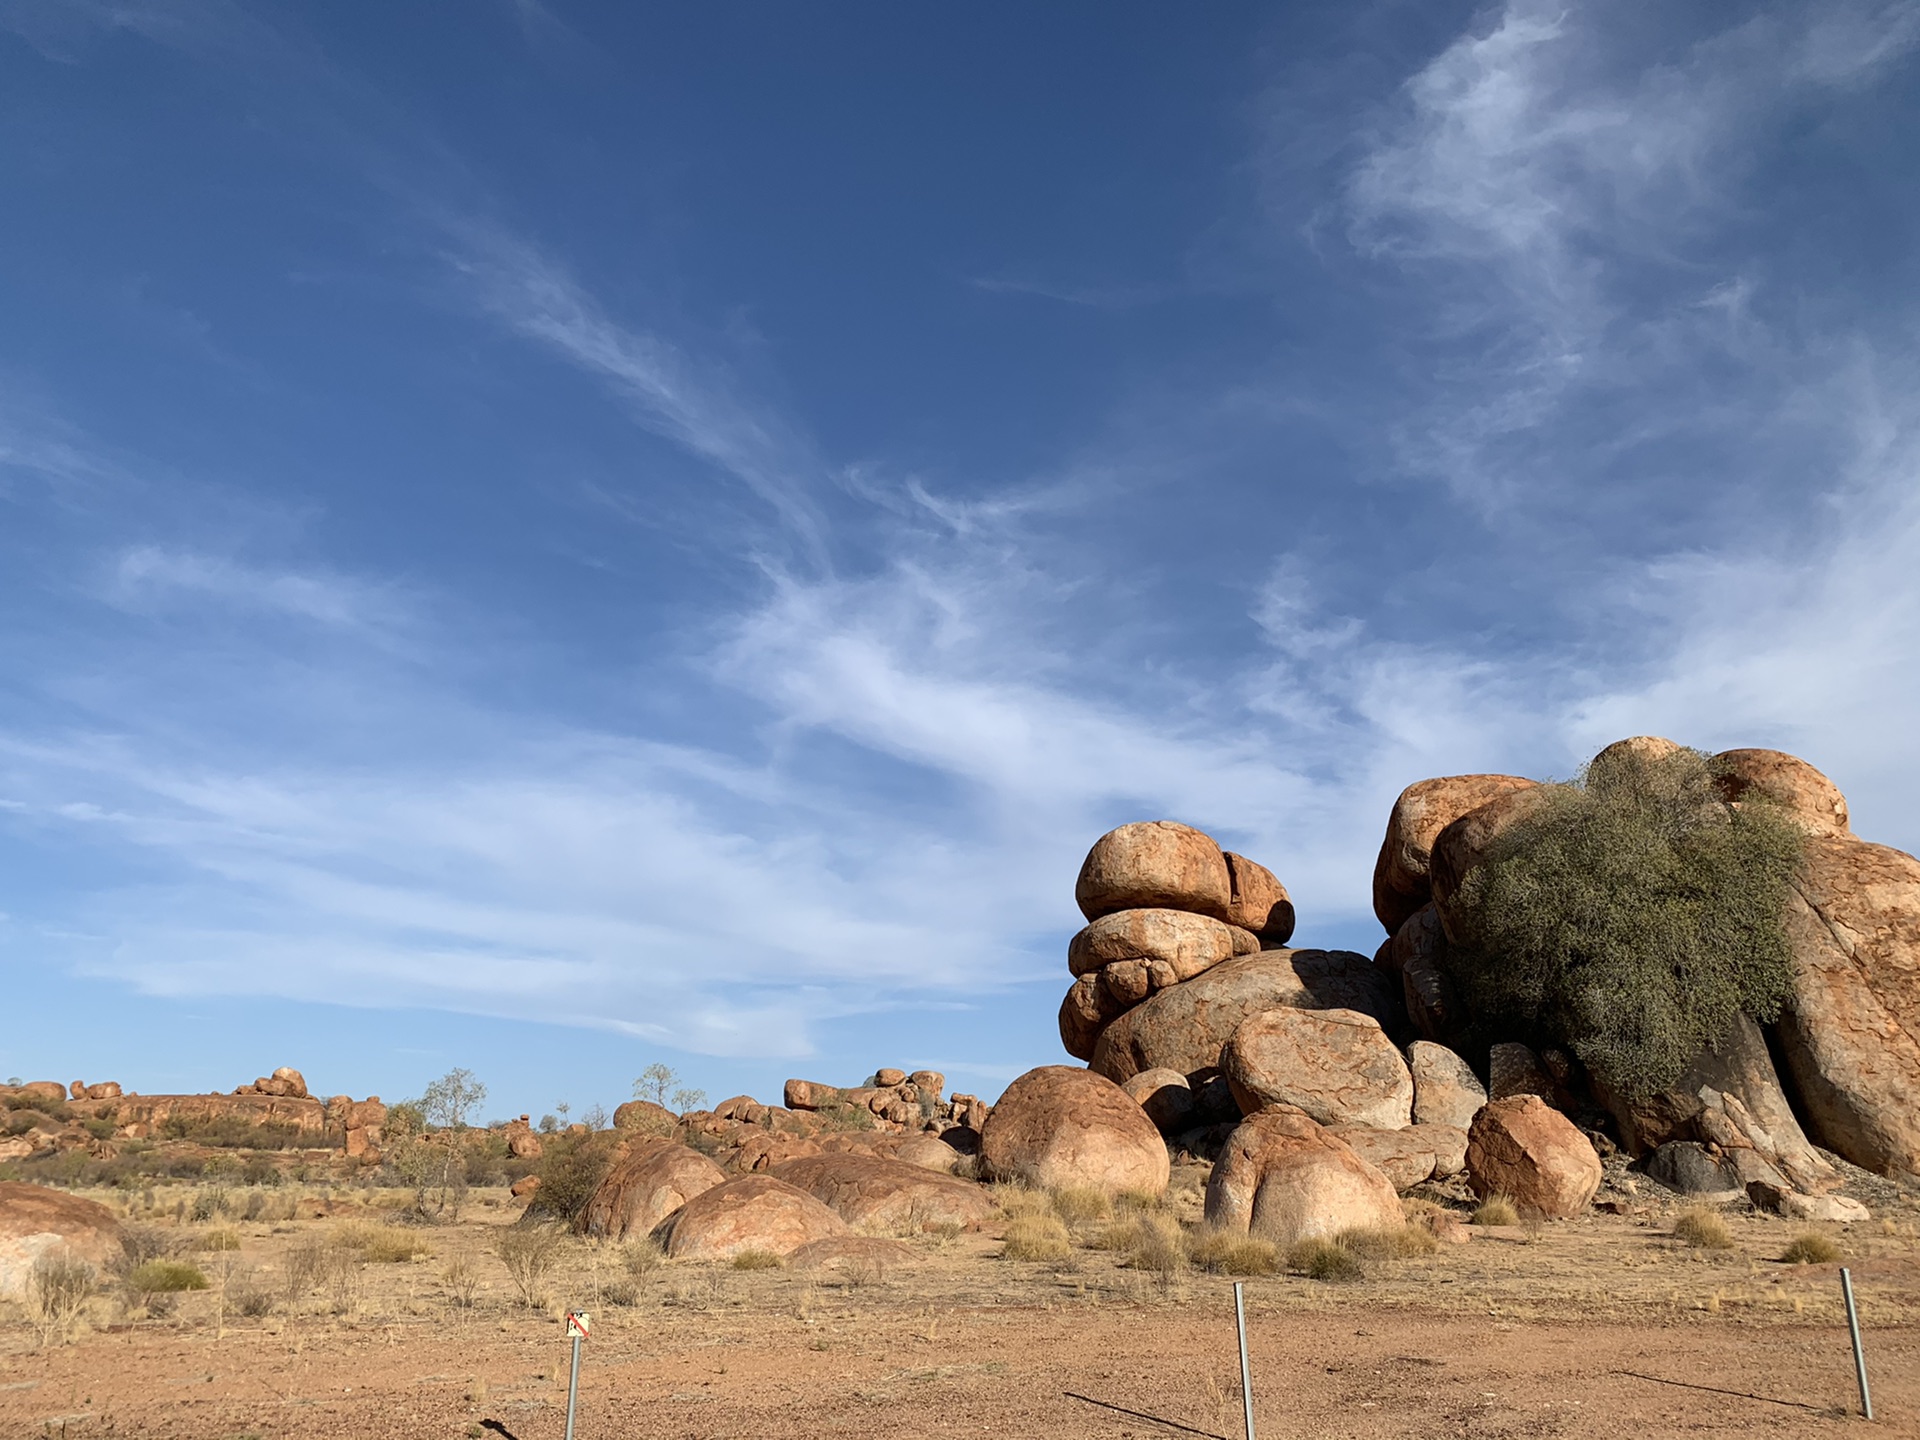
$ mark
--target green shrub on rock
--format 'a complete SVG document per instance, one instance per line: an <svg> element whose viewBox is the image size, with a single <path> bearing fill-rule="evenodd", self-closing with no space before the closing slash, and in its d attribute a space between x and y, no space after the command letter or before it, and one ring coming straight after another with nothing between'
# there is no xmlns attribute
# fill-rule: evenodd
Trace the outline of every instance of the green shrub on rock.
<svg viewBox="0 0 1920 1440"><path fill-rule="evenodd" d="M1721 802L1709 756L1685 748L1664 754L1612 746L1572 784L1498 836L1482 863L1468 872L1447 908L1452 944L1446 963L1474 1011L1486 1021L1553 1036L1614 1091L1633 1099L1666 1088L1698 1054L1722 1040L1740 1013L1770 1023L1793 994L1785 911L1801 850L1800 832L1776 808L1755 800L1733 808Z"/></svg>

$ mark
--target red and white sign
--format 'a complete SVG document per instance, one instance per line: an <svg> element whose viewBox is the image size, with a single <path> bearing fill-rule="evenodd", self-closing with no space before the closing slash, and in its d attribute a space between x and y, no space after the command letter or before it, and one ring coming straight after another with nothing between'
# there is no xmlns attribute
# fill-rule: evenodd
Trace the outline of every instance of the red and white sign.
<svg viewBox="0 0 1920 1440"><path fill-rule="evenodd" d="M569 1338L587 1339L591 1335L591 1319L589 1313L569 1311L566 1315L566 1333Z"/></svg>

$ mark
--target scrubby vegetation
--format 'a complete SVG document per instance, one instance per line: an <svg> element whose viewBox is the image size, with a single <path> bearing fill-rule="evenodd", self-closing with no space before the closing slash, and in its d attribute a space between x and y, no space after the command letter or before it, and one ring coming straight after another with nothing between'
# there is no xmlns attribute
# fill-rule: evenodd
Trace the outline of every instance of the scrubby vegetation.
<svg viewBox="0 0 1920 1440"><path fill-rule="evenodd" d="M1826 1236L1817 1232L1808 1231L1798 1235L1789 1243L1781 1257L1783 1262L1793 1264L1821 1264L1834 1263L1843 1258L1843 1253L1838 1245Z"/></svg>
<svg viewBox="0 0 1920 1440"><path fill-rule="evenodd" d="M1732 1234L1724 1219L1719 1213L1704 1207L1694 1207L1681 1212L1675 1219L1673 1227L1674 1237L1686 1245L1696 1248L1723 1250L1732 1248L1734 1243Z"/></svg>
<svg viewBox="0 0 1920 1440"><path fill-rule="evenodd" d="M1733 809L1720 802L1710 757L1685 749L1661 758L1624 751L1589 766L1576 784L1556 787L1541 808L1500 835L1485 862L1469 872L1451 906L1462 932L1446 963L1477 1015L1567 1046L1601 1081L1629 1098L1654 1092L1674 1082L1693 1057L1722 1039L1741 1012L1761 1022L1774 1021L1792 993L1784 914L1801 848L1799 831L1775 809L1755 799Z"/></svg>

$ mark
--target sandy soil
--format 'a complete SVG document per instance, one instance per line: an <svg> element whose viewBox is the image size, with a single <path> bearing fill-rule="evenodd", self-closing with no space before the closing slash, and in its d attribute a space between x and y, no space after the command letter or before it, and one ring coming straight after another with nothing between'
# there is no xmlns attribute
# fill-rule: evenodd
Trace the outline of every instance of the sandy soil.
<svg viewBox="0 0 1920 1440"><path fill-rule="evenodd" d="M1230 1280L1194 1272L1164 1280L1089 1248L1054 1266L1001 1260L993 1233L918 1240L888 1270L758 1271L658 1263L622 1288L618 1254L572 1245L550 1298L594 1305L595 1335L585 1348L580 1437L1239 1436L1239 1393ZM1338 1287L1284 1274L1247 1281L1257 1416L1261 1436L1679 1436L1840 1434L1860 1425L1834 1266L1782 1266L1774 1258L1795 1227L1758 1216L1731 1217L1736 1246L1712 1253L1676 1246L1659 1214L1479 1233L1471 1244L1373 1265L1365 1281ZM281 1437L505 1437L557 1440L563 1431L567 1352L555 1306L520 1306L488 1245L511 1210L478 1206L465 1224L425 1232L433 1252L409 1262L366 1266L353 1296L288 1298L264 1318L218 1321L215 1292L192 1295L164 1320L102 1298L73 1343L48 1347L20 1320L0 1330L0 1436ZM1880 1435L1920 1434L1920 1257L1911 1220L1898 1216L1843 1237L1864 1306ZM343 1223L336 1218L236 1225L248 1274L270 1282L290 1246ZM487 1278L472 1307L456 1306L446 1273L461 1258Z"/></svg>

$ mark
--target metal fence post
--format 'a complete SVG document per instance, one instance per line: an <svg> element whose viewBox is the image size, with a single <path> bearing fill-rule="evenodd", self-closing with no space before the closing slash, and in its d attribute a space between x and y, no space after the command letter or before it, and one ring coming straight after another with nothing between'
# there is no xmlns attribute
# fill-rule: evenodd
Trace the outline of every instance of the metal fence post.
<svg viewBox="0 0 1920 1440"><path fill-rule="evenodd" d="M1255 1427L1252 1396L1250 1367L1247 1343L1243 1291L1243 1282L1236 1281L1233 1286L1235 1303L1243 1400L1245 1440L1255 1440Z"/></svg>
<svg viewBox="0 0 1920 1440"><path fill-rule="evenodd" d="M1871 1421L1873 1416L1869 1387L1855 1300L1851 1283L1850 1270L1846 1267L1841 1267L1840 1274L1851 1340L1863 1415L1865 1419Z"/></svg>

